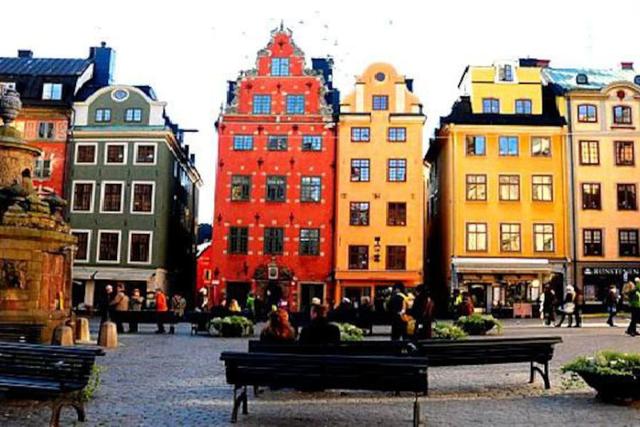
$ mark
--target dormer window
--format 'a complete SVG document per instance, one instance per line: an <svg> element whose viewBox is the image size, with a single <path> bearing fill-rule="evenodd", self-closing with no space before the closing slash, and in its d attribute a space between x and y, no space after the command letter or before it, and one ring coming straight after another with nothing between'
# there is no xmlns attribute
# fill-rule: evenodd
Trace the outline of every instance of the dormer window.
<svg viewBox="0 0 640 427"><path fill-rule="evenodd" d="M499 79L500 81L511 82L513 81L513 70L511 65L509 64L504 64L499 67Z"/></svg>
<svg viewBox="0 0 640 427"><path fill-rule="evenodd" d="M43 86L42 100L62 100L62 84L58 83L45 83Z"/></svg>
<svg viewBox="0 0 640 427"><path fill-rule="evenodd" d="M640 85L640 75L636 75L634 78L634 82L636 85Z"/></svg>
<svg viewBox="0 0 640 427"><path fill-rule="evenodd" d="M588 78L586 74L581 73L576 76L576 83L579 85L584 85L588 84Z"/></svg>
<svg viewBox="0 0 640 427"><path fill-rule="evenodd" d="M289 76L289 58L271 58L271 76Z"/></svg>

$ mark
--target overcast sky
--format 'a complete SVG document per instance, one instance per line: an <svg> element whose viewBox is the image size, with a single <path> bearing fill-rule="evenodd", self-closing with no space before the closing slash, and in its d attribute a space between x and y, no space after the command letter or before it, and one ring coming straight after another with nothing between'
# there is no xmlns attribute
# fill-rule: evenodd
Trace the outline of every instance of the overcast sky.
<svg viewBox="0 0 640 427"><path fill-rule="evenodd" d="M201 132L186 137L197 157L196 162L205 182L201 193L200 222L211 222L215 173L216 139L213 125L225 96L226 81L236 79L239 70L253 68L257 51L268 43L270 31L282 20L292 31L296 42L308 58L329 55L335 58L335 82L345 96L351 89L354 79L370 62L389 61L402 73L415 79L414 90L424 105L428 120L425 130L425 145L440 117L446 113L457 96L457 83L465 66L490 64L495 60L530 56L551 59L551 66L582 66L617 67L621 60L635 60L640 71L637 18L640 14L640 1L579 2L549 1L526 2L489 0L481 1L349 1L345 0L303 1L226 1L66 0L50 1L20 0L7 9L2 24L1 56L14 56L18 48L32 49L36 57L87 57L89 47L104 40L117 51L115 81L124 84L151 84L161 100L168 101L168 114L184 128L196 128Z"/></svg>

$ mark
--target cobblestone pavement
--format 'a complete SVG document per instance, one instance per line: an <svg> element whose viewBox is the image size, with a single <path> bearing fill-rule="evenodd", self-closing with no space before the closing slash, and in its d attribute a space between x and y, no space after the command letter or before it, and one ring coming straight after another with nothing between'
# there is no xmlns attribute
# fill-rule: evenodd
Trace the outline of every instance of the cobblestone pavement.
<svg viewBox="0 0 640 427"><path fill-rule="evenodd" d="M640 351L640 339L624 336L624 328L603 328L596 319L583 329L541 328L536 321L507 321L505 336L561 335L564 342L556 347L556 353L552 363L552 390L544 391L540 383L528 385L528 364L499 365L476 367L434 368L430 370L431 397L421 398L423 421L430 426L528 426L533 425L556 426L640 426L640 407L611 406L598 402L589 388L567 389L562 385L560 366L577 355L591 353L599 349L614 349L626 351ZM93 401L88 404L88 426L136 426L229 425L232 389L226 383L219 353L226 350L246 351L247 340L189 336L187 325L180 325L175 336L153 334L150 326L141 326L142 334L120 336L121 346L97 361L106 369L102 375L102 383ZM412 397L408 396L396 397L388 393L342 392L307 393L291 391L266 391L258 399L249 396L249 416L240 416L238 425L259 426L399 425L409 425L412 415ZM49 412L47 408L0 406L0 426L43 426L48 424ZM63 425L74 425L74 415L70 409L63 412Z"/></svg>

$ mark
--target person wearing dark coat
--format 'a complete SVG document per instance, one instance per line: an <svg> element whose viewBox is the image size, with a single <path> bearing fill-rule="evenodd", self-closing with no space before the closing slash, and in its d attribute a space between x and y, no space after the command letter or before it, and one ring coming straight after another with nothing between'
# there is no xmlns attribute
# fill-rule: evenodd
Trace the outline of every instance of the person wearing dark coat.
<svg viewBox="0 0 640 427"><path fill-rule="evenodd" d="M415 339L428 339L432 338L432 325L434 313L434 304L425 285L419 285L416 289L417 295L411 309L411 314L416 322L416 327L414 335Z"/></svg>
<svg viewBox="0 0 640 427"><path fill-rule="evenodd" d="M326 305L313 305L310 312L311 318L310 323L301 330L299 341L302 344L313 344L317 345L336 344L340 342L340 331L337 326L329 322L327 318L328 308Z"/></svg>

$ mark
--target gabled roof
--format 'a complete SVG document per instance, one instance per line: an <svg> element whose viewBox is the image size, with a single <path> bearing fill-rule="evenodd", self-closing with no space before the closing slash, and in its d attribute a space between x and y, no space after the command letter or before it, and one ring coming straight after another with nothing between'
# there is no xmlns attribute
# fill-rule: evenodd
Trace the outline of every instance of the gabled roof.
<svg viewBox="0 0 640 427"><path fill-rule="evenodd" d="M599 90L612 83L619 81L626 81L633 82L635 77L639 73L631 69L607 69L585 68L546 68L541 71L545 79L562 91L579 90ZM587 84L577 84L577 75L584 74L587 78Z"/></svg>
<svg viewBox="0 0 640 427"><path fill-rule="evenodd" d="M5 75L44 76L79 76L92 64L92 60L84 59L48 58L31 58L9 57L0 57L0 74Z"/></svg>

